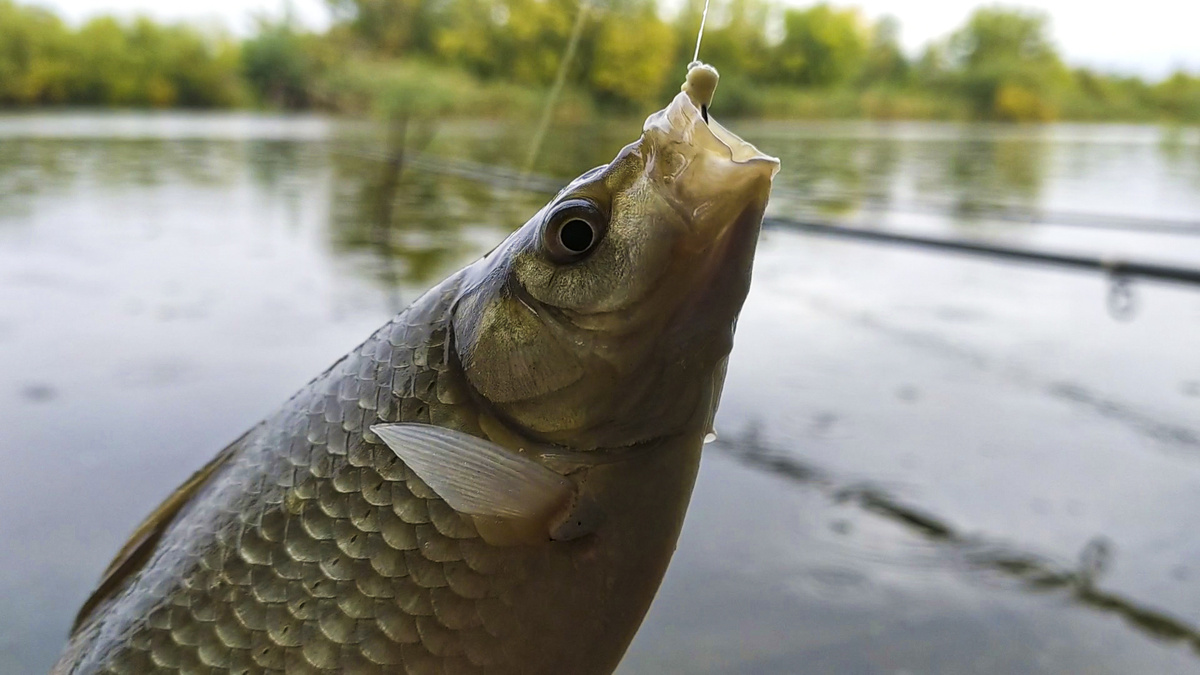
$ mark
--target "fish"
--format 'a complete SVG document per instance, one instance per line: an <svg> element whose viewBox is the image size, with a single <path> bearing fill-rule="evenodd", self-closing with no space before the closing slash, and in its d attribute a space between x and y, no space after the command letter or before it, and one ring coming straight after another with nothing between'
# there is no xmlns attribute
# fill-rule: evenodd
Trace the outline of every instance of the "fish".
<svg viewBox="0 0 1200 675"><path fill-rule="evenodd" d="M432 288L189 478L134 531L81 609L54 674L215 673L602 674L614 672L644 618L673 555L722 390L736 319L747 295L761 222L779 162L718 124L707 112L719 76L712 67L694 63L678 96L645 120L641 136L608 163L580 175L492 251Z"/></svg>

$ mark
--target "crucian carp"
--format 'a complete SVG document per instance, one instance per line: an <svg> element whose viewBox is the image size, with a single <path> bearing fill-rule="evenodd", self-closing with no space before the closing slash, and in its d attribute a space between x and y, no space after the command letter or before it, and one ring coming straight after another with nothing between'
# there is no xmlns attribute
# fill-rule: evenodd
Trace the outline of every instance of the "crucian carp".
<svg viewBox="0 0 1200 675"><path fill-rule="evenodd" d="M584 173L483 258L434 287L191 477L136 529L81 610L55 673L66 675L173 673L343 673L599 675L615 670L660 585L677 541L722 388L736 318L747 294L759 230L778 163L708 117L717 71L694 63L680 95L645 121L642 136L605 165Z"/></svg>

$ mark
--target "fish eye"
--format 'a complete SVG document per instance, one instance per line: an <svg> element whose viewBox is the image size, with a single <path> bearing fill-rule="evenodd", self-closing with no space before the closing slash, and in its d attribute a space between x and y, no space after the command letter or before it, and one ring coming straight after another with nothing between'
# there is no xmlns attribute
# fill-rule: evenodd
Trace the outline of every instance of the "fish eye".
<svg viewBox="0 0 1200 675"><path fill-rule="evenodd" d="M582 253L591 248L595 235L590 224L581 219L573 219L564 223L559 230L559 243L566 249L574 253Z"/></svg>
<svg viewBox="0 0 1200 675"><path fill-rule="evenodd" d="M556 206L546 218L543 236L544 245L552 261L563 264L579 261L592 251L602 238L607 226L607 219L598 206L588 199L568 199Z"/></svg>

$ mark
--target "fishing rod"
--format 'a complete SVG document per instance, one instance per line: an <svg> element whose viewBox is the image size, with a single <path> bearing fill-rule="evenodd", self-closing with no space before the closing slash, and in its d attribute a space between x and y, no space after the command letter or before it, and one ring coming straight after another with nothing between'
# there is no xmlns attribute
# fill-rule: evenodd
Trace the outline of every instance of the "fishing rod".
<svg viewBox="0 0 1200 675"><path fill-rule="evenodd" d="M1200 286L1200 268L1196 268L1132 260L1075 254L1047 252L969 240L885 231L877 228L854 227L818 219L800 219L781 216L767 216L763 222L764 228L942 250L1015 261L1054 265L1103 273L1114 279L1114 297L1128 296L1128 281L1136 278L1179 283ZM515 170L466 160L442 158L424 153L409 153L405 160L414 168L491 185L498 188L549 194L556 193L566 185L562 180L539 174L529 174ZM343 152L367 159L382 160L387 156L383 153Z"/></svg>
<svg viewBox="0 0 1200 675"><path fill-rule="evenodd" d="M1073 254L1053 253L966 240L886 231L873 228L860 228L812 220L801 220L769 215L762 221L765 228L799 231L807 233L929 248L1008 259L1099 271L1117 278L1143 278L1200 285L1200 269L1162 264Z"/></svg>
<svg viewBox="0 0 1200 675"><path fill-rule="evenodd" d="M1110 216L1077 212L1045 212L1029 211L1023 214L990 209L1012 209L1004 205L982 204L977 207L988 212L979 214L984 220L1021 223L1033 225L1058 226L1146 233L1200 236L1200 221ZM554 194L565 185L562 181L549 176L518 171L504 167L419 153L411 155L409 164L435 172L467 178L477 182L492 183L500 187L522 187L529 191ZM877 210L882 213L918 213L947 216L957 215L954 209L931 202L908 202L897 204L889 204ZM847 197L825 194L815 197L789 188L773 188L773 194L798 201L817 204L834 202ZM382 161L386 158L382 152L372 157ZM867 201L868 209L879 201Z"/></svg>
<svg viewBox="0 0 1200 675"><path fill-rule="evenodd" d="M978 202L965 204L927 199L894 201L883 195L850 191L828 190L809 192L791 188L778 187L773 190L774 194L811 204L836 204L850 202L864 210L888 213L907 213L957 217L965 214L977 216L982 220L1091 229L1191 236L1200 236L1200 221L1183 219L1104 214L1070 211L1057 211L1036 209L998 202Z"/></svg>

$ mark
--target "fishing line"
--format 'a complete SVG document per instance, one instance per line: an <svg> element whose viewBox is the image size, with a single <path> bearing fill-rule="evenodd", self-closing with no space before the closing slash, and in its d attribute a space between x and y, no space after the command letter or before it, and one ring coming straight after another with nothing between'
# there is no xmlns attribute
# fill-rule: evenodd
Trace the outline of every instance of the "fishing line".
<svg viewBox="0 0 1200 675"><path fill-rule="evenodd" d="M590 0L583 0L580 5L578 13L545 106L525 163L525 174L532 172L551 120L552 113L563 88L570 64L577 49L587 15L590 9Z"/></svg>
<svg viewBox="0 0 1200 675"><path fill-rule="evenodd" d="M701 42L705 29L707 15L709 8L710 0L705 0L704 6L698 31L695 49L693 59L687 66L690 75L691 69L701 65L699 58L699 53ZM700 108L702 117L705 123L709 124L708 104L702 104Z"/></svg>
<svg viewBox="0 0 1200 675"><path fill-rule="evenodd" d="M710 0L705 0L704 7L698 33L692 64L699 62L699 53L701 41L705 28L706 21Z"/></svg>

